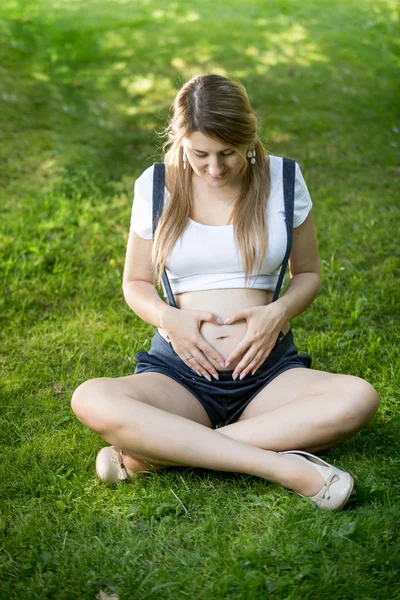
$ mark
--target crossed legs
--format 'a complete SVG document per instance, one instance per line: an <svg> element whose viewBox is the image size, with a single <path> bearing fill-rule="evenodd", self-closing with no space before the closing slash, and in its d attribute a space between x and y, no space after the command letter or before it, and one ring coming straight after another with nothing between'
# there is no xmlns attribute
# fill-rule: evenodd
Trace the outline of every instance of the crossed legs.
<svg viewBox="0 0 400 600"><path fill-rule="evenodd" d="M378 397L374 389L362 379L307 369L293 369L282 374L257 394L236 423L214 430L205 411L191 393L169 377L158 373L147 373L114 379L98 379L85 382L75 391L72 401L72 408L80 420L110 443L124 449L127 468L140 471L140 465L149 463L156 467L176 466L180 465L251 474L277 482L310 497L321 488L321 478L311 466L277 453L284 450L305 449L313 451L331 446L354 434L372 418L378 408Z"/></svg>

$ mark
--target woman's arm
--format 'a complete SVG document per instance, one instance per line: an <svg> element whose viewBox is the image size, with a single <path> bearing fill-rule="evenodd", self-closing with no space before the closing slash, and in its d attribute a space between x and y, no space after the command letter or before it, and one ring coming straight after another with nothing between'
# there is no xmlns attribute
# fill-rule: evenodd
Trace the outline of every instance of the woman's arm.
<svg viewBox="0 0 400 600"><path fill-rule="evenodd" d="M155 275L150 258L152 246L152 239L144 239L137 235L131 227L129 235L123 278L123 291L125 299L129 307L144 321L156 327L163 327L163 322L166 315L177 310L169 305L160 298L154 284Z"/></svg>
<svg viewBox="0 0 400 600"><path fill-rule="evenodd" d="M320 263L318 253L317 242L311 210L306 219L300 226L293 229L292 249L289 260L290 280L287 290L275 303L275 308L282 310L282 323L289 321L303 312L311 305L320 290L321 280Z"/></svg>

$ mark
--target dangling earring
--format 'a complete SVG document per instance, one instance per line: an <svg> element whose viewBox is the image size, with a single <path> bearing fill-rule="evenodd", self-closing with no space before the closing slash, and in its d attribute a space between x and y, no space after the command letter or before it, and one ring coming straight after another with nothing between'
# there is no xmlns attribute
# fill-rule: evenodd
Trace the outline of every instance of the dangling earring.
<svg viewBox="0 0 400 600"><path fill-rule="evenodd" d="M256 157L256 150L250 150L247 152L247 156L250 160L251 164L255 164L256 162L255 155Z"/></svg>
<svg viewBox="0 0 400 600"><path fill-rule="evenodd" d="M185 150L183 148L183 168L186 169L187 162L187 158Z"/></svg>

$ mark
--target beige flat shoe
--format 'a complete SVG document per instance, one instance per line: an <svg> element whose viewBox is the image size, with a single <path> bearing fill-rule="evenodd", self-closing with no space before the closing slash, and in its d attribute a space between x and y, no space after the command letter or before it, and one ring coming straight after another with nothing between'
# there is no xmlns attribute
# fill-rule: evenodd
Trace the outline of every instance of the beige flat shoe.
<svg viewBox="0 0 400 600"><path fill-rule="evenodd" d="M294 450L282 452L278 454L289 454L296 455L313 466L320 474L324 478L324 483L320 490L315 496L311 497L300 495L316 503L319 508L332 511L341 509L347 502L352 492L354 485L354 481L350 474L329 464L320 458L307 452Z"/></svg>
<svg viewBox="0 0 400 600"><path fill-rule="evenodd" d="M132 479L135 473L126 467L123 461L123 451L114 446L108 446L102 448L97 455L96 460L96 471L99 478L104 482L112 482L117 483L128 479Z"/></svg>

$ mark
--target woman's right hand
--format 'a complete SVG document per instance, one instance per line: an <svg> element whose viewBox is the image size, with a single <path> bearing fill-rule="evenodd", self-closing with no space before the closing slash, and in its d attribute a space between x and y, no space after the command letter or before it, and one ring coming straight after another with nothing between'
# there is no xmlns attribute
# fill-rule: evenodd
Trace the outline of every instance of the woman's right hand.
<svg viewBox="0 0 400 600"><path fill-rule="evenodd" d="M200 333L200 329L201 323L205 321L220 325L224 324L212 312L204 311L181 309L175 309L167 314L162 327L166 331L171 341L173 348L180 358L194 371L210 380L210 374L216 377L217 373L214 367L207 358L209 356L225 368L225 361L219 354L203 337ZM187 357L191 355L194 356L188 362Z"/></svg>

